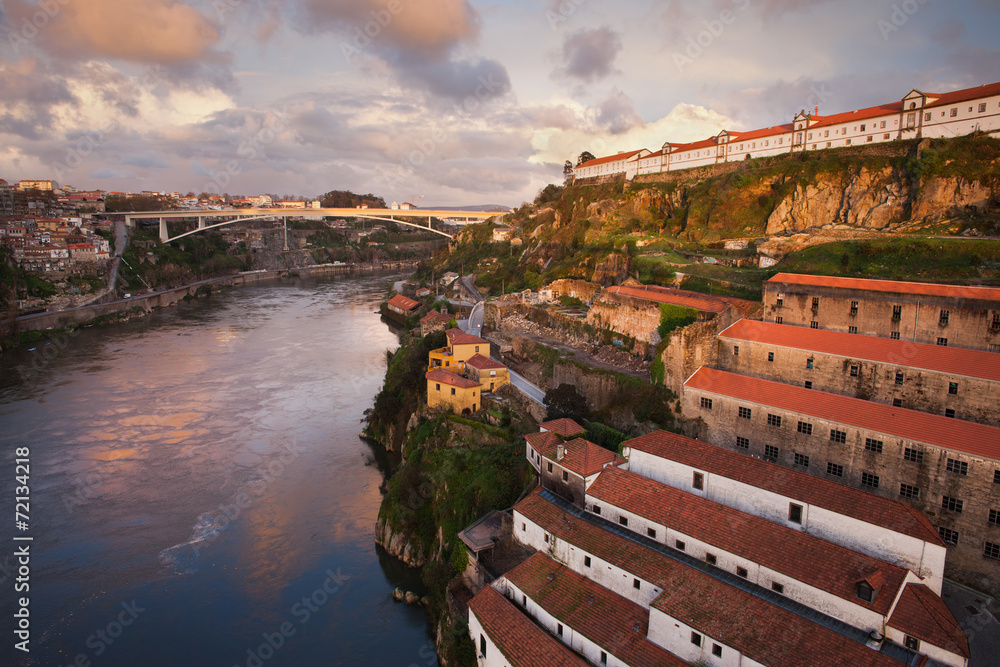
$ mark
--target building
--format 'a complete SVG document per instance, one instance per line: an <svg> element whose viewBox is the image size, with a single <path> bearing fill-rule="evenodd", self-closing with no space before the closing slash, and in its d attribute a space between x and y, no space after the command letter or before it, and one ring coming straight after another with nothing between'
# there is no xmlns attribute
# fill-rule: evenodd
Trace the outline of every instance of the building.
<svg viewBox="0 0 1000 667"><path fill-rule="evenodd" d="M665 143L657 153L642 149L590 160L574 168L575 179L632 179L639 175L669 172L789 153L871 145L908 139L960 137L978 132L993 134L1000 132L1000 82L943 94L913 90L901 100L850 112L821 116L817 107L812 114L803 109L789 124L745 132L723 130L717 135L692 143Z"/></svg>
<svg viewBox="0 0 1000 667"><path fill-rule="evenodd" d="M1000 590L1000 428L706 368L702 368L686 382L682 402L686 416L702 419L702 432L712 444L760 457L800 471L905 502L925 515L948 546L948 575L956 580L993 591ZM905 385L905 373L899 372L896 380Z"/></svg>
<svg viewBox="0 0 1000 667"><path fill-rule="evenodd" d="M480 383L476 382L442 369L437 369L426 372L425 376L427 383L428 406L432 408L443 408L451 410L455 414L469 415L476 412L481 405Z"/></svg>
<svg viewBox="0 0 1000 667"><path fill-rule="evenodd" d="M59 188L59 184L55 181L42 179L36 180L27 179L29 180L22 180L18 182L17 189L20 191L34 190L50 192Z"/></svg>
<svg viewBox="0 0 1000 667"><path fill-rule="evenodd" d="M497 227L493 229L492 242L497 243L506 242L510 241L513 236L513 229L508 227Z"/></svg>
<svg viewBox="0 0 1000 667"><path fill-rule="evenodd" d="M493 392L510 383L509 372L505 365L487 356L476 354L466 361L466 369L470 379L480 383L483 392Z"/></svg>
<svg viewBox="0 0 1000 667"><path fill-rule="evenodd" d="M418 311L420 307L420 303L402 295L396 295L390 299L387 306L389 311L404 319Z"/></svg>
<svg viewBox="0 0 1000 667"><path fill-rule="evenodd" d="M482 338L466 333L458 329L448 329L446 333L448 343L447 347L432 351L429 355L429 369L442 368L457 373L461 373L465 371L467 361L477 354L488 356L490 352L490 343Z"/></svg>
<svg viewBox="0 0 1000 667"><path fill-rule="evenodd" d="M420 320L421 330L421 336L425 336L437 331L445 331L452 319L449 315L446 315L436 310L432 310Z"/></svg>
<svg viewBox="0 0 1000 667"><path fill-rule="evenodd" d="M713 365L724 371L804 386L809 388L1000 427L1000 359L993 352L920 343L742 319L720 333L714 343ZM895 381L899 373L903 374L904 382Z"/></svg>
<svg viewBox="0 0 1000 667"><path fill-rule="evenodd" d="M779 273L764 284L764 320L772 322L903 340L1000 352L1000 288L962 286L819 276Z"/></svg>
<svg viewBox="0 0 1000 667"><path fill-rule="evenodd" d="M550 490L573 503L583 506L587 490L595 481L600 473L608 466L621 464L624 460L614 452L579 437L567 440L551 430L525 434L527 459L538 474L541 487Z"/></svg>
<svg viewBox="0 0 1000 667"><path fill-rule="evenodd" d="M549 432L554 433L564 439L570 439L585 436L585 429L574 420L567 418L561 418L544 422L539 425L541 433Z"/></svg>

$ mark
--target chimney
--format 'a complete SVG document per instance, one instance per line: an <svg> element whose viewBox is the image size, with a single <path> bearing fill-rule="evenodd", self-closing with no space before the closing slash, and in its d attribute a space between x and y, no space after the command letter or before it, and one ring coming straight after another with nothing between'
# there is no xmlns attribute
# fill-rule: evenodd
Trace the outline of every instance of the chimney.
<svg viewBox="0 0 1000 667"><path fill-rule="evenodd" d="M556 450L556 460L559 461L563 460L565 456L565 444L558 444Z"/></svg>

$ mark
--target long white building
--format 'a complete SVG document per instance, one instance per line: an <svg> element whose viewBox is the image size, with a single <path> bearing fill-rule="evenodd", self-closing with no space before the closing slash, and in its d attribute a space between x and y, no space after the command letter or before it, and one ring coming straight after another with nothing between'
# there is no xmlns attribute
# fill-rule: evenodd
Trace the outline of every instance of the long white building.
<svg viewBox="0 0 1000 667"><path fill-rule="evenodd" d="M641 149L588 161L576 167L573 174L578 179L623 175L630 181L638 175L668 172L789 153L864 145L920 138L953 138L979 132L1000 134L1000 82L974 88L941 94L933 94L914 89L899 101L855 111L826 116L802 111L788 124L746 132L724 130L717 135L695 143L665 143L658 152Z"/></svg>

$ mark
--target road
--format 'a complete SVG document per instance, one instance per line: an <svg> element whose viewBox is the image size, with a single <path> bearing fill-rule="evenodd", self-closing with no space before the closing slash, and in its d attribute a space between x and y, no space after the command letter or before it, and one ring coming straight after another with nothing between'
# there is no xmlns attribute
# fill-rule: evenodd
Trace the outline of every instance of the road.
<svg viewBox="0 0 1000 667"><path fill-rule="evenodd" d="M508 368L512 384L531 400L539 404L544 406L545 392L538 387L529 382L522 376Z"/></svg>
<svg viewBox="0 0 1000 667"><path fill-rule="evenodd" d="M467 322L465 332L477 336L481 336L485 310L484 307L484 302L480 301L473 309Z"/></svg>
<svg viewBox="0 0 1000 667"><path fill-rule="evenodd" d="M461 278L461 282L462 286L473 299L474 302L479 303L484 299L475 286L475 278L474 274L469 274L469 275Z"/></svg>

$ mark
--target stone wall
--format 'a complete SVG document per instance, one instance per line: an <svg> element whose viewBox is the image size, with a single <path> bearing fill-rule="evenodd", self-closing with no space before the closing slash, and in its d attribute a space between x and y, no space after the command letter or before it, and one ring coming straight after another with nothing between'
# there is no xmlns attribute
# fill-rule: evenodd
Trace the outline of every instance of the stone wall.
<svg viewBox="0 0 1000 667"><path fill-rule="evenodd" d="M601 285L581 280L562 279L555 281L542 289L548 289L552 290L553 298L557 300L559 296L565 295L579 299L585 303L589 303L601 294L602 289Z"/></svg>
<svg viewBox="0 0 1000 667"><path fill-rule="evenodd" d="M600 329L609 329L640 341L655 344L660 342L655 330L659 327L661 315L658 303L615 293L602 293L592 306L586 318L586 322Z"/></svg>

